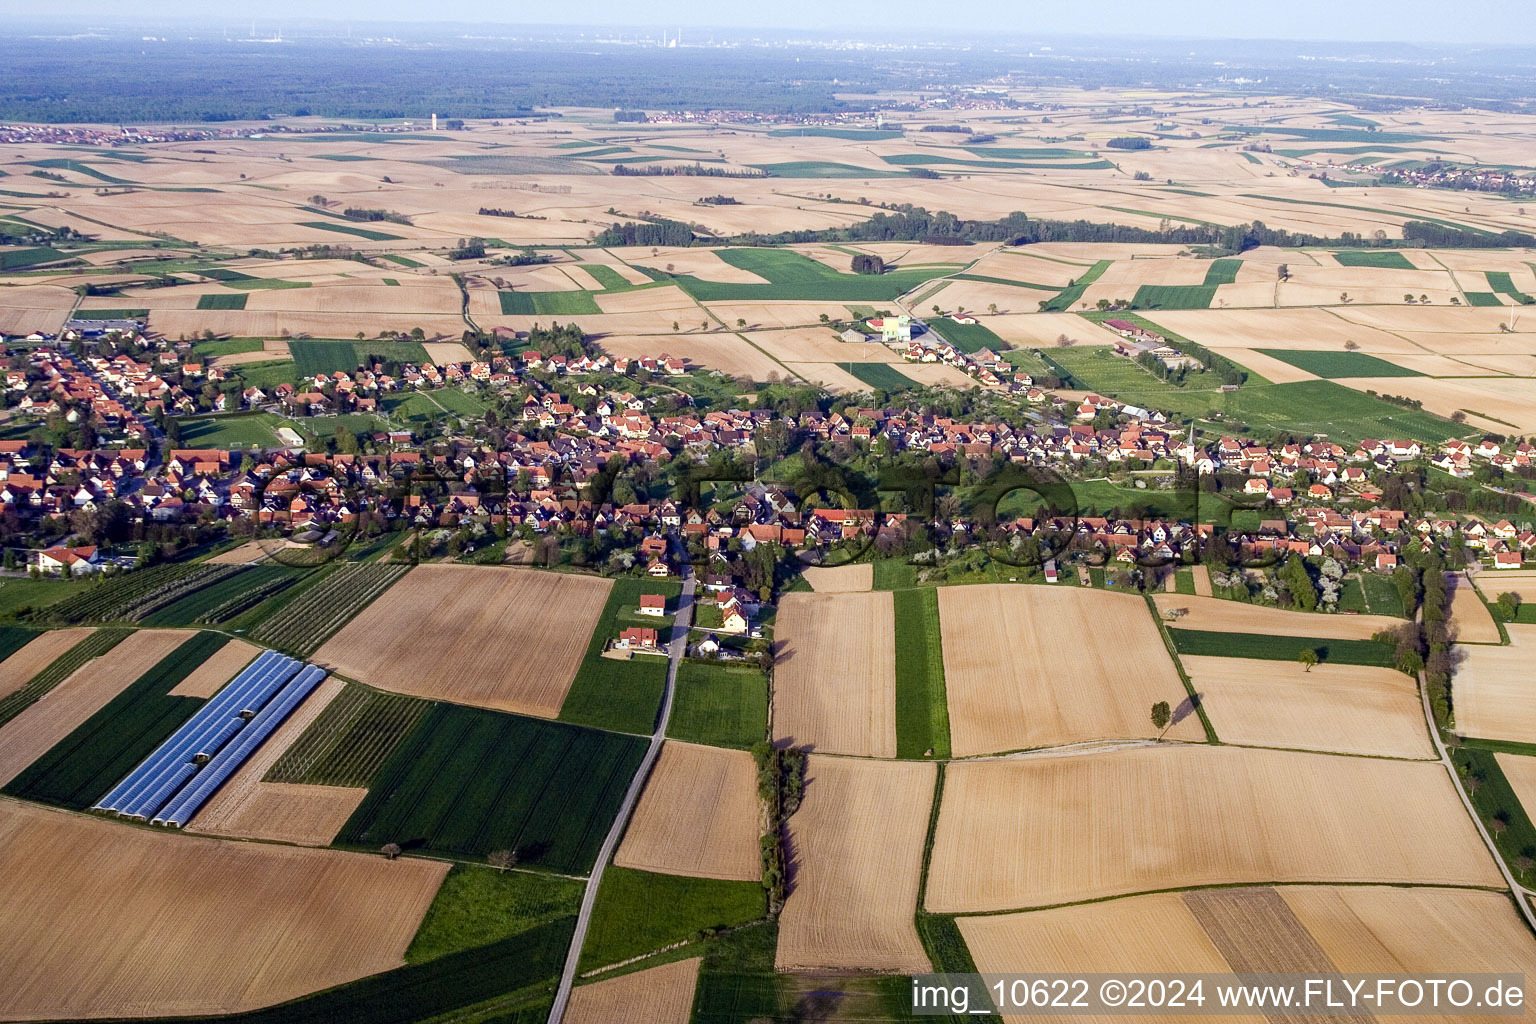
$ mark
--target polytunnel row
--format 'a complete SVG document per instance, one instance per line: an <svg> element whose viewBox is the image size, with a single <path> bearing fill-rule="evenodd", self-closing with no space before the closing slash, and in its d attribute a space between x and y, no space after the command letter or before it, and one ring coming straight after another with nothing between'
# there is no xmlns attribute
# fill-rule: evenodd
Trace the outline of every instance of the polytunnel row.
<svg viewBox="0 0 1536 1024"><path fill-rule="evenodd" d="M123 817L173 827L182 827L327 675L324 670L269 650L256 658L92 808Z"/></svg>

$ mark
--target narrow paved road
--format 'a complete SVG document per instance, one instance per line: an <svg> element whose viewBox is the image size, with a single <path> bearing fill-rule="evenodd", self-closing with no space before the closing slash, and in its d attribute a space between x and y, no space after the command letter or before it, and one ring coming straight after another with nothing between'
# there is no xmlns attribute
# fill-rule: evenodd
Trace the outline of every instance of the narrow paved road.
<svg viewBox="0 0 1536 1024"><path fill-rule="evenodd" d="M685 652L692 611L695 582L692 567L684 564L682 568L683 589L674 618L674 627L668 651L669 667L660 711L649 747L626 793L589 877L579 912L573 937L548 1020L550 1024L561 1024L569 999L587 929L605 868L627 825L642 789L660 752L672 706L678 667Z"/></svg>
<svg viewBox="0 0 1536 1024"><path fill-rule="evenodd" d="M1456 791L1477 830L1510 889L1518 908L1532 931L1536 933L1536 913L1533 909L1526 889L1517 882L1476 810L1464 788L1460 777L1440 736L1431 708L1425 674L1421 671L1418 676L1422 705L1432 740L1441 761L1449 774Z"/></svg>

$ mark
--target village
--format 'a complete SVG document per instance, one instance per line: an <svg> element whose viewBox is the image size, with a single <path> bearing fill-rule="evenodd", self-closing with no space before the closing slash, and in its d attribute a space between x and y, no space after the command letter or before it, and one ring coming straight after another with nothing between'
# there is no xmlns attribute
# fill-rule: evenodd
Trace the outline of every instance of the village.
<svg viewBox="0 0 1536 1024"><path fill-rule="evenodd" d="M1202 559L1217 522L1054 507L1038 517L952 508L923 522L910 510L802 508L791 485L745 482L733 498L694 508L659 499L673 467L724 456L763 470L762 431L774 435L766 458L804 443L856 455L925 459L980 479L1004 466L1075 480L1119 480L1155 497L1180 480L1217 479L1226 501L1247 510L1245 525L1223 529L1234 553L1243 559L1300 553L1390 573L1405 550L1456 546L1498 568L1517 568L1536 544L1536 532L1471 514L1413 518L1382 504L1382 481L1404 467L1426 465L1460 479L1480 468L1513 474L1530 469L1533 445L1453 440L1432 448L1410 440L1366 440L1346 447L1326 440L1269 445L1229 435L1203 442L1174 435L1164 414L1087 393L1074 402L1017 373L999 390L1016 403L1017 415L970 420L923 411L918 401L874 407L844 402L782 414L764 408L663 411L651 382L697 372L670 356L612 359L596 350L574 357L526 350L481 361L407 364L390 374L382 364L261 388L196 358L191 342L144 338L138 322L71 321L61 342L35 336L11 351L5 391L14 417L55 424L83 445L0 441L0 501L8 537L31 540L30 568L45 575L85 574L137 564L97 548L104 531L80 526L103 514L141 539L149 528L199 527L311 543L321 538L405 529L451 535L454 554L496 538L541 541L544 561L601 551L609 568L664 578L677 572L659 535L675 529L692 547L729 565L734 553L768 543L814 563L872 543L886 553L934 542L951 545L1022 538L1121 565L1154 565ZM308 444L294 428L278 428L290 445L250 449L182 448L163 435L187 415L280 415L299 427L312 417L375 412L386 394L472 387L499 396L525 395L491 437L484 425L461 423L456 433L427 437L405 428L362 433L348 449ZM911 359L943 359L1002 384L992 371L1011 369L986 350L966 356L903 316L872 319L868 326ZM1172 366L1188 357L1132 322L1108 319L1120 358L1152 357ZM613 481L644 466L638 487ZM640 634L621 646L650 649ZM743 593L738 609L755 607Z"/></svg>

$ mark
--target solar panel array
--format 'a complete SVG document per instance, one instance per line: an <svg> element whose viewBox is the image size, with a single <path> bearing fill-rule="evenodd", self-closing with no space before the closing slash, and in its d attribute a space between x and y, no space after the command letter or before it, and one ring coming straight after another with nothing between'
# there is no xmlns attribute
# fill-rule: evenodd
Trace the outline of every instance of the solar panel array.
<svg viewBox="0 0 1536 1024"><path fill-rule="evenodd" d="M326 676L326 671L269 650L244 669L92 808L123 817L181 828Z"/></svg>

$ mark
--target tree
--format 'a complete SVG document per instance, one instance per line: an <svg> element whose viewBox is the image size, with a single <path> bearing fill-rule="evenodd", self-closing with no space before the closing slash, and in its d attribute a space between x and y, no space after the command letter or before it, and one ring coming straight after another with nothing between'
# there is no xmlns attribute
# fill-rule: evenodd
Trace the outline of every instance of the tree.
<svg viewBox="0 0 1536 1024"><path fill-rule="evenodd" d="M1340 301L1343 303L1348 303L1350 300L1348 292L1341 292L1340 297Z"/></svg>
<svg viewBox="0 0 1536 1024"><path fill-rule="evenodd" d="M1414 296L1410 293L1405 293L1404 298L1404 303L1411 304L1415 302Z"/></svg>
<svg viewBox="0 0 1536 1024"><path fill-rule="evenodd" d="M987 308L990 315L997 315L999 310L996 303L989 303Z"/></svg>
<svg viewBox="0 0 1536 1024"><path fill-rule="evenodd" d="M680 326L679 322L675 321L671 324L673 332L677 332L680 330Z"/></svg>
<svg viewBox="0 0 1536 1024"><path fill-rule="evenodd" d="M1280 264L1277 268L1277 278L1282 281L1288 280L1290 275L1289 272L1288 264Z"/></svg>
<svg viewBox="0 0 1536 1024"><path fill-rule="evenodd" d="M937 316L941 313L941 307L935 303L931 308L934 315Z"/></svg>
<svg viewBox="0 0 1536 1024"><path fill-rule="evenodd" d="M498 849L487 854L487 862L493 867L504 872L517 864L518 860L516 852L508 849Z"/></svg>
<svg viewBox="0 0 1536 1024"><path fill-rule="evenodd" d="M380 849L381 854L388 860L393 860L398 858L402 854L402 849L398 843L390 842L383 845Z"/></svg>
<svg viewBox="0 0 1536 1024"><path fill-rule="evenodd" d="M1151 706L1151 722L1159 734L1157 739L1161 740L1163 731L1168 727L1171 720L1171 709L1168 701L1159 701Z"/></svg>
<svg viewBox="0 0 1536 1024"><path fill-rule="evenodd" d="M820 313L819 316L819 321L824 324L830 323L830 316L826 313Z"/></svg>
<svg viewBox="0 0 1536 1024"><path fill-rule="evenodd" d="M746 320L742 318L738 318L736 321L736 327L739 329L746 327Z"/></svg>
<svg viewBox="0 0 1536 1024"><path fill-rule="evenodd" d="M1298 655L1298 662L1303 666L1305 671L1309 673L1312 667L1318 664L1319 659L1317 651L1309 648L1301 650Z"/></svg>
<svg viewBox="0 0 1536 1024"><path fill-rule="evenodd" d="M1348 339L1344 344L1345 351L1355 351L1359 349L1360 345L1352 339Z"/></svg>

